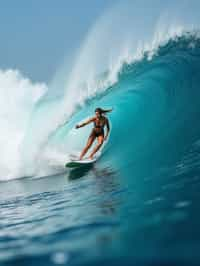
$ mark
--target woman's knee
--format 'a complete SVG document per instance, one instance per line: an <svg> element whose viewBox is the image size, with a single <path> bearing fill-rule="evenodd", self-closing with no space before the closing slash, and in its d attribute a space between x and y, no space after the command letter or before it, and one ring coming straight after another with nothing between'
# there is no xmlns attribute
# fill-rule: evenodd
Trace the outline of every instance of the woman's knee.
<svg viewBox="0 0 200 266"><path fill-rule="evenodd" d="M103 138L99 138L98 140L98 144L101 146L103 143L104 139Z"/></svg>
<svg viewBox="0 0 200 266"><path fill-rule="evenodd" d="M91 144L92 143L87 143L86 147L87 149L90 148Z"/></svg>
<svg viewBox="0 0 200 266"><path fill-rule="evenodd" d="M103 140L101 140L98 142L98 146L102 146L103 142Z"/></svg>
<svg viewBox="0 0 200 266"><path fill-rule="evenodd" d="M86 145L86 147L88 147L89 148L92 144L94 140L95 139L89 139Z"/></svg>

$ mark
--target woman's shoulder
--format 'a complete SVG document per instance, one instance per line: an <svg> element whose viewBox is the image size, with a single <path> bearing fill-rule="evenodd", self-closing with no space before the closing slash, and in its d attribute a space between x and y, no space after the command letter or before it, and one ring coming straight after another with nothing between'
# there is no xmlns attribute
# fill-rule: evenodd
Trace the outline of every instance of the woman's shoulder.
<svg viewBox="0 0 200 266"><path fill-rule="evenodd" d="M93 122L97 120L96 119L93 115L93 117L91 117L90 116L89 121Z"/></svg>

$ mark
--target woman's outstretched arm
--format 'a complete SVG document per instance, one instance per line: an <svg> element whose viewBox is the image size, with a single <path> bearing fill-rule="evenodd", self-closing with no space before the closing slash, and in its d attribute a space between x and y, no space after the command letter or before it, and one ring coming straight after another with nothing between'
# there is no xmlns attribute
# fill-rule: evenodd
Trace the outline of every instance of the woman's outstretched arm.
<svg viewBox="0 0 200 266"><path fill-rule="evenodd" d="M87 120L81 124L78 125L77 123L76 128L77 129L86 125L92 122L94 122L95 118L93 117Z"/></svg>

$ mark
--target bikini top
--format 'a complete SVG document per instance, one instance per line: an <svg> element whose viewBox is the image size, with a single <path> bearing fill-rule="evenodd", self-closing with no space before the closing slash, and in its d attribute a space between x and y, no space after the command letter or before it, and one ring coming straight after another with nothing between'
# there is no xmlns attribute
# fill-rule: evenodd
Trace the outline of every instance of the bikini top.
<svg viewBox="0 0 200 266"><path fill-rule="evenodd" d="M97 124L96 119L94 122L94 127L97 128L102 128L103 129L105 124L103 124L105 123L101 124L101 120L100 121L99 120L100 124Z"/></svg>

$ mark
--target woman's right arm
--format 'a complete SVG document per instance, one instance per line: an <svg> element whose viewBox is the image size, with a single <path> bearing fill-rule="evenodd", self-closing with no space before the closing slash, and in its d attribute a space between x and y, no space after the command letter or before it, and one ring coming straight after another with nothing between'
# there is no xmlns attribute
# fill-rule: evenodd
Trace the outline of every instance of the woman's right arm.
<svg viewBox="0 0 200 266"><path fill-rule="evenodd" d="M81 124L77 125L76 124L76 129L80 128L92 122L94 122L95 118L93 117L89 119Z"/></svg>

